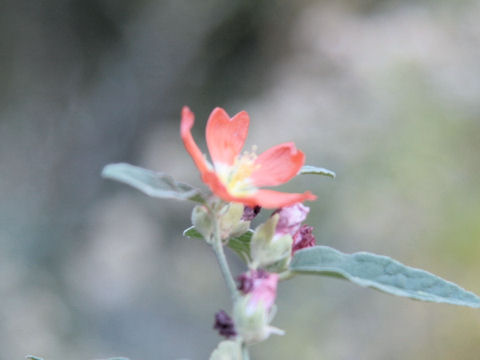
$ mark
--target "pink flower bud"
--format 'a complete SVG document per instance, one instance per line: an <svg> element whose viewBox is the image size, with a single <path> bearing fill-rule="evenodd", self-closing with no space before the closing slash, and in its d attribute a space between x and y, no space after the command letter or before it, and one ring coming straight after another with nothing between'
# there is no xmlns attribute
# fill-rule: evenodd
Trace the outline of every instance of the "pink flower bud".
<svg viewBox="0 0 480 360"><path fill-rule="evenodd" d="M239 290L244 294L236 300L234 308L234 317L239 336L248 344L263 341L272 334L284 335L283 331L269 325L272 320L275 312L273 309L276 296L276 292L278 281L278 275L274 273L269 273L264 270L251 270L243 274L238 278L239 282Z"/></svg>
<svg viewBox="0 0 480 360"><path fill-rule="evenodd" d="M298 203L291 206L285 207L280 209L275 212L279 214L279 219L275 231L276 235L282 235L289 234L293 236L300 230L301 224L306 218L310 210L308 207L300 203Z"/></svg>
<svg viewBox="0 0 480 360"><path fill-rule="evenodd" d="M275 301L278 279L278 275L274 273L269 273L264 270L252 270L243 274L238 277L240 291L245 294L250 294L250 298L248 306L253 312L257 308L260 302L261 302L266 310L269 312Z"/></svg>

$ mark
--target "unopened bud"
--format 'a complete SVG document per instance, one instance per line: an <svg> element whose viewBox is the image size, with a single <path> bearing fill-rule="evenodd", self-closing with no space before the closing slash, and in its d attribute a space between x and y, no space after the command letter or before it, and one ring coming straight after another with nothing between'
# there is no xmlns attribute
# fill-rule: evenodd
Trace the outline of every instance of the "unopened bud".
<svg viewBox="0 0 480 360"><path fill-rule="evenodd" d="M309 208L301 203L298 203L291 206L285 207L278 210L274 213L279 215L279 218L275 232L278 234L289 234L292 236L297 233L301 226L301 224L306 218L310 210Z"/></svg>
<svg viewBox="0 0 480 360"><path fill-rule="evenodd" d="M264 279L268 278L269 274L264 270L261 269L257 270L251 270L246 272L242 274L237 277L238 284L238 288L243 294L247 294L254 290L255 287L258 287L259 283L259 279Z"/></svg>
<svg viewBox="0 0 480 360"><path fill-rule="evenodd" d="M250 305L252 307L256 307L261 301L269 312L275 302L278 280L278 275L274 273L270 273L262 269L259 270L251 270L240 275L237 279L239 283L238 288L243 294L251 294Z"/></svg>
<svg viewBox="0 0 480 360"><path fill-rule="evenodd" d="M283 334L283 331L269 325L274 315L274 304L278 280L278 275L265 272L266 271L251 271L243 275L243 289L240 289L244 295L237 300L234 307L234 317L237 331L241 338L248 344L263 341L272 334ZM246 278L250 280L245 282Z"/></svg>
<svg viewBox="0 0 480 360"><path fill-rule="evenodd" d="M291 251L293 240L290 234L276 234L275 231L279 218L279 214L275 214L264 223L257 227L252 237L250 247L252 260L251 265L252 268L267 267L272 265L289 259L291 255Z"/></svg>
<svg viewBox="0 0 480 360"><path fill-rule="evenodd" d="M243 234L249 230L250 222L242 220L243 215L244 211L244 205L240 203L229 203L226 207L224 213L220 217L220 231L222 239L227 239L233 237L239 236Z"/></svg>

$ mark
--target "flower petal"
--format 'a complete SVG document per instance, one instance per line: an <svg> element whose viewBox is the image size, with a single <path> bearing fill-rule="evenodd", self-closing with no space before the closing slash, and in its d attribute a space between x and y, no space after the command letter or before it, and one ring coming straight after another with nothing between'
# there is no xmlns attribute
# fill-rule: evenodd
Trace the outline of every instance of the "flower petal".
<svg viewBox="0 0 480 360"><path fill-rule="evenodd" d="M271 148L258 156L255 162L256 168L250 177L254 186L274 186L285 183L295 176L303 165L305 160L304 152L298 151L293 143L284 143Z"/></svg>
<svg viewBox="0 0 480 360"><path fill-rule="evenodd" d="M202 176L208 171L210 171L209 166L204 156L199 148L193 139L191 133L191 129L194 123L194 113L185 105L182 109L181 119L180 134L186 149L193 159Z"/></svg>
<svg viewBox="0 0 480 360"><path fill-rule="evenodd" d="M223 200L229 202L235 202L242 203L245 205L253 207L257 205L263 207L261 208L275 209L284 207L309 200L315 200L317 197L309 191L302 193L287 193L264 189L260 189L249 195L244 197L240 197L232 195L223 184L214 171L208 171L202 175L202 179L210 188L214 194Z"/></svg>
<svg viewBox="0 0 480 360"><path fill-rule="evenodd" d="M206 131L206 140L211 158L214 164L220 163L228 165L233 165L235 159L239 154L245 142L247 136L249 123L249 115L244 111L240 112L231 119L224 109L216 107L212 112L208 120Z"/></svg>
<svg viewBox="0 0 480 360"><path fill-rule="evenodd" d="M302 193L287 193L264 189L259 190L250 196L240 197L232 195L221 182L217 175L213 172L209 171L202 176L202 180L206 183L214 194L218 197L227 202L235 202L244 204L244 205L253 207L258 206L268 209L277 209L283 207L290 206L294 204L306 201L314 201L317 197L309 191Z"/></svg>
<svg viewBox="0 0 480 360"><path fill-rule="evenodd" d="M294 205L292 204L303 202L309 200L315 200L317 197L309 191L302 193L287 193L281 192L265 189L260 189L248 200L252 200L258 205L265 208L274 209Z"/></svg>

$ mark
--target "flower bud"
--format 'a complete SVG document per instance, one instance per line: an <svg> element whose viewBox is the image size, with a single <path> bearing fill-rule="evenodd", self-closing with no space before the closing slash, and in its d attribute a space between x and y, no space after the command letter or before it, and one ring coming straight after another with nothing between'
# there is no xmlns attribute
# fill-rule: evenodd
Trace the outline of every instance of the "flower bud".
<svg viewBox="0 0 480 360"><path fill-rule="evenodd" d="M278 274L269 273L266 271L261 269L259 270L251 270L238 276L238 289L244 294L252 294L250 305L255 306L260 302L262 302L269 312L275 301L278 279Z"/></svg>
<svg viewBox="0 0 480 360"><path fill-rule="evenodd" d="M240 203L228 203L220 217L220 233L222 240L242 235L249 230L250 222L242 220L244 212L244 205Z"/></svg>
<svg viewBox="0 0 480 360"><path fill-rule="evenodd" d="M276 234L289 234L292 236L300 230L301 224L306 218L310 210L308 207L300 203L298 203L291 206L285 207L277 210L275 213L279 215L279 219L275 230Z"/></svg>
<svg viewBox="0 0 480 360"><path fill-rule="evenodd" d="M292 257L296 251L305 248L310 247L315 245L315 238L313 234L313 227L306 225L302 225L302 223L306 218L310 209L302 204L299 203L294 205L277 210L276 212L280 217L275 230L276 237L282 234L289 234L292 236L293 240L291 255ZM291 257L285 262L284 267L288 266Z"/></svg>
<svg viewBox="0 0 480 360"><path fill-rule="evenodd" d="M272 334L276 334L283 335L283 331L269 325L274 315L274 304L278 280L278 274L270 274L265 271L259 271L251 271L243 275L239 278L240 282L240 289L244 295L237 300L234 307L234 317L237 330L242 339L248 344L262 341L266 339Z"/></svg>
<svg viewBox="0 0 480 360"><path fill-rule="evenodd" d="M211 215L206 207L202 205L198 205L193 208L191 219L192 223L195 228L204 238L208 242L210 239L213 229L213 224L212 220Z"/></svg>
<svg viewBox="0 0 480 360"><path fill-rule="evenodd" d="M250 245L250 249L252 261L250 267L255 269L259 267L265 267L284 261L290 257L293 240L290 234L276 234L275 230L280 216L279 214L275 214L264 223L258 226L252 237Z"/></svg>
<svg viewBox="0 0 480 360"><path fill-rule="evenodd" d="M240 343L235 341L229 340L221 341L215 350L214 350L209 359L212 360L240 360L242 359Z"/></svg>

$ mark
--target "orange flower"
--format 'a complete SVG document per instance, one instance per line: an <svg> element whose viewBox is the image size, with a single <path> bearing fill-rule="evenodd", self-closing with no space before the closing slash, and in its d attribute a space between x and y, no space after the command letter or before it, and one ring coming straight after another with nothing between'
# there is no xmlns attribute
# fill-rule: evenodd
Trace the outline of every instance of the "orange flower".
<svg viewBox="0 0 480 360"><path fill-rule="evenodd" d="M285 183L295 176L303 165L305 157L303 153L297 149L293 143L284 143L271 148L258 156L253 153L240 153L248 133L249 116L244 110L232 118L221 108L215 108L209 117L206 129L206 141L213 165L208 162L193 139L191 132L194 122L194 115L186 105L182 110L182 115L180 133L185 146L195 163L201 174L202 179L210 188L215 195L228 202L238 202L250 206L259 206L272 209L287 206L307 200L315 200L316 196L310 192L298 193L287 193L258 188L262 186L275 186Z"/></svg>

